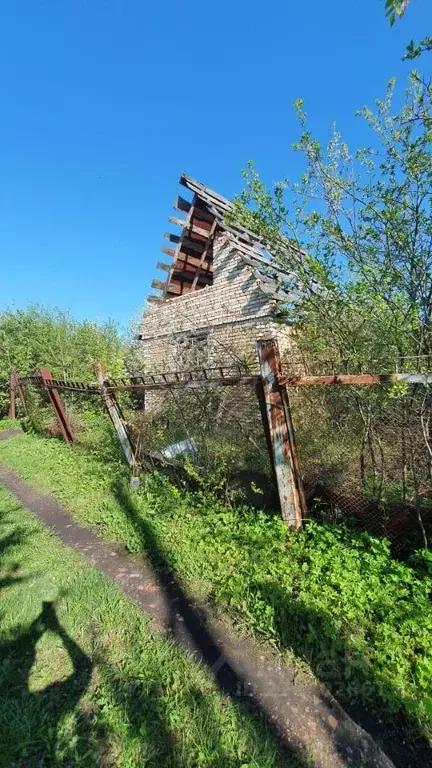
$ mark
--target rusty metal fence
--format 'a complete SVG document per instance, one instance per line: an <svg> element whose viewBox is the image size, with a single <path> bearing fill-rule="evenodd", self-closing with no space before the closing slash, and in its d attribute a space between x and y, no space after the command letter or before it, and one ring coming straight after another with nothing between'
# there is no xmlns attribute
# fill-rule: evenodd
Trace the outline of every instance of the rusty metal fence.
<svg viewBox="0 0 432 768"><path fill-rule="evenodd" d="M382 375L317 373L305 375L292 375L293 366L287 366L288 374L281 379L288 384L291 408L297 439L299 461L310 508L318 510L329 520L335 522L346 516L352 517L361 528L390 539L396 550L428 546L432 538L432 377L419 365L415 373L400 372Z"/></svg>
<svg viewBox="0 0 432 768"><path fill-rule="evenodd" d="M135 484L142 469L161 465L195 480L205 488L226 492L253 504L280 505L282 517L289 527L300 528L307 514L318 514L335 523L349 515L362 528L389 538L397 548L427 545L432 535L432 376L426 373L361 374L309 373L282 369L276 340L258 341L259 376L233 365L149 374L114 381L107 379L99 366L96 381L89 383L54 379L46 369L24 379L14 370L10 379L10 415L14 417L16 397L26 409L26 389L31 388L44 392L55 412L61 435L69 445L75 438L68 413L59 394L77 393L101 401L110 417ZM144 409L141 396L156 398L151 409ZM122 412L121 397L130 397L128 413Z"/></svg>

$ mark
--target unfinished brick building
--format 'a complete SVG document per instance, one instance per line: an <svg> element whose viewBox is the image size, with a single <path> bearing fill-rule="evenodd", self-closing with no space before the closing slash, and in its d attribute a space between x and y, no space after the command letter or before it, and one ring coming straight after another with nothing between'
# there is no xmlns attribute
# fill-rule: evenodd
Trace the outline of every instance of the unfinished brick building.
<svg viewBox="0 0 432 768"><path fill-rule="evenodd" d="M273 265L260 240L246 229L227 225L224 218L234 204L188 176L182 175L179 182L194 194L190 202L178 196L174 208L187 214L184 220L172 217L168 220L180 228L179 234L165 234L166 238L176 247L165 247L161 250L173 260L170 264L158 262L157 268L168 273L165 281L154 280L152 286L162 293L149 297L139 331L147 371L188 370L225 364L240 364L251 370L257 370L256 340L265 337L277 337L282 355L287 354L291 344L291 328L277 321L277 307L292 299L292 281L287 273Z"/></svg>

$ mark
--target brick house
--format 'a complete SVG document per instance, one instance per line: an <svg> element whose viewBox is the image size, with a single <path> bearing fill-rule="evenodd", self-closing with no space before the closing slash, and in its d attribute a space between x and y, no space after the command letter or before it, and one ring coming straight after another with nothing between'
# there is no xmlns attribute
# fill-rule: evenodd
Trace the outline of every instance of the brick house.
<svg viewBox="0 0 432 768"><path fill-rule="evenodd" d="M161 250L173 260L170 264L158 263L158 268L167 272L166 281L154 280L152 286L160 291L160 295L153 295L148 298L139 329L146 370L150 372L158 372L237 364L243 365L249 370L257 370L256 342L258 338L277 336L282 356L287 354L292 344L292 332L289 326L277 321L277 308L292 300L292 281L287 273L274 265L259 239L244 228L228 226L223 219L232 207L232 203L188 176L182 175L180 183L193 193L191 202L178 196L174 208L186 214L186 219L169 218L180 229L179 234L164 235L176 247L165 247Z"/></svg>

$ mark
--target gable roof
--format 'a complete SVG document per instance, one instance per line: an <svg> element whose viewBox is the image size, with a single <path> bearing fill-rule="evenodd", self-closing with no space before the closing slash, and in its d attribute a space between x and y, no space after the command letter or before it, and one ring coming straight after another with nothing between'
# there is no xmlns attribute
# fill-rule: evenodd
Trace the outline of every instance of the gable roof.
<svg viewBox="0 0 432 768"><path fill-rule="evenodd" d="M179 183L193 193L192 202L178 196L174 205L175 210L186 214L185 220L169 216L169 221L180 228L180 234L165 233L166 239L171 243L175 244L175 248L164 246L161 252L173 258L170 264L159 262L157 267L167 273L166 281L153 280L152 287L161 291L159 295L148 296L149 303L156 303L198 290L213 283L213 248L215 236L226 231L230 236L231 246L254 271L259 287L272 299L286 301L292 300L294 276L273 264L266 250L264 241L244 227L228 225L224 221L226 214L235 207L232 202L210 189L200 182L182 173ZM294 248L287 242L287 248Z"/></svg>

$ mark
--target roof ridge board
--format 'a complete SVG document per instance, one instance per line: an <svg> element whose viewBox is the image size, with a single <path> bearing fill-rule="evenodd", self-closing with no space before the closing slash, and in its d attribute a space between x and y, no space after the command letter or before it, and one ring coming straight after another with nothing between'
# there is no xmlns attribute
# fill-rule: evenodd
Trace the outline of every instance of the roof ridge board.
<svg viewBox="0 0 432 768"><path fill-rule="evenodd" d="M198 194L201 193L213 198L217 201L229 207L233 207L233 202L208 187L204 184L193 178L184 173L182 173L180 177L180 184L185 187Z"/></svg>
<svg viewBox="0 0 432 768"><path fill-rule="evenodd" d="M198 195L202 194L210 198L210 204L219 202L222 203L230 210L234 207L234 203L195 179L183 173L180 178L180 183L196 193ZM258 235L242 225L236 225L233 227L245 233L254 240L264 244L269 241L265 237ZM298 250L301 254L306 255L306 252L299 246L293 244L287 239L281 236L281 246L289 247L294 250ZM213 215L220 215L220 211L212 210ZM228 229L231 229L228 225L223 225Z"/></svg>

